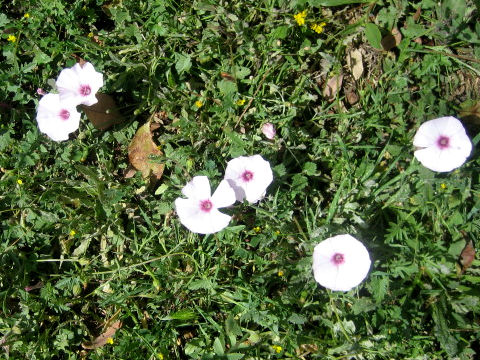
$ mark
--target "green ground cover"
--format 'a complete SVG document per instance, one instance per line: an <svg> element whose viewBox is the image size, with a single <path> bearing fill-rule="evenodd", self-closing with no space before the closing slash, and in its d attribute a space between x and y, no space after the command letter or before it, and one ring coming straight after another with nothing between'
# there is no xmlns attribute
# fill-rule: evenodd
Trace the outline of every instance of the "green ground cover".
<svg viewBox="0 0 480 360"><path fill-rule="evenodd" d="M480 262L461 258L463 248L480 234L480 196L478 151L480 115L480 9L479 1L333 0L185 1L91 0L0 0L0 343L0 358L25 359L473 359L480 350ZM228 228L211 235L196 235L182 226L173 208L184 184L198 174L208 176L214 189L222 180L227 161L238 156L259 154L270 163L275 177L263 200L253 205L244 202L224 211L234 216ZM83 113L79 129L66 141L56 143L38 131L36 117L40 88L50 93L61 70L84 58L105 76L101 92L112 96L118 107L117 123L101 131ZM333 292L316 284L311 270L313 247L321 241L337 234L352 234L368 248L372 263L367 279L350 292ZM412 139L421 123L442 116L460 117L474 145L467 163L452 172L434 173L415 160ZM129 146L138 129L148 121L156 124L152 136L159 150L148 161L165 166L160 180L129 171ZM269 141L260 130L267 121L276 126L276 137Z"/></svg>

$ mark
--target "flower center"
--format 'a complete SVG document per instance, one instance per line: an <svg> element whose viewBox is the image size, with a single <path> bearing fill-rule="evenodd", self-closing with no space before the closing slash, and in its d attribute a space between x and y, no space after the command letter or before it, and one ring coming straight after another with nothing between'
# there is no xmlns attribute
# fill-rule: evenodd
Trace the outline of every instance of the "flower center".
<svg viewBox="0 0 480 360"><path fill-rule="evenodd" d="M69 119L70 115L70 112L68 110L64 109L62 109L59 113L60 118L65 121Z"/></svg>
<svg viewBox="0 0 480 360"><path fill-rule="evenodd" d="M204 200L200 201L200 207L201 211L206 212L210 212L213 207L213 205L211 201L207 199L208 200Z"/></svg>
<svg viewBox="0 0 480 360"><path fill-rule="evenodd" d="M439 137L437 141L437 144L440 149L444 149L449 147L449 137L443 135Z"/></svg>
<svg viewBox="0 0 480 360"><path fill-rule="evenodd" d="M252 180L254 175L253 172L249 171L250 170L245 170L241 176L243 180L243 181L248 182Z"/></svg>
<svg viewBox="0 0 480 360"><path fill-rule="evenodd" d="M338 265L336 266L343 264L345 261L344 255L340 253L336 253L332 256L331 261L335 264L333 265Z"/></svg>
<svg viewBox="0 0 480 360"><path fill-rule="evenodd" d="M87 96L91 94L91 89L89 85L81 85L79 91L79 93L83 96Z"/></svg>

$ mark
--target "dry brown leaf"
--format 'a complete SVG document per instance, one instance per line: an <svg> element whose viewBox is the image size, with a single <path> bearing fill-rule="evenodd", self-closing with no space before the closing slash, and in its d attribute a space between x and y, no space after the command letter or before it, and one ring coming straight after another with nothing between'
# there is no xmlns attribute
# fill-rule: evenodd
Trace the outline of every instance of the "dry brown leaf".
<svg viewBox="0 0 480 360"><path fill-rule="evenodd" d="M104 130L115 124L121 123L123 119L116 106L115 102L112 97L106 94L98 93L97 92L96 97L99 101L91 106L81 105L82 110L84 110L88 118L92 123L94 127L100 130Z"/></svg>
<svg viewBox="0 0 480 360"><path fill-rule="evenodd" d="M467 121L468 122L476 123L480 123L480 101L467 101L461 105L461 109L459 113L460 118Z"/></svg>
<svg viewBox="0 0 480 360"><path fill-rule="evenodd" d="M357 49L355 49L348 54L347 59L347 64L351 72L354 79L357 80L362 76L364 70L363 63L363 58L361 50Z"/></svg>
<svg viewBox="0 0 480 360"><path fill-rule="evenodd" d="M359 101L359 97L357 93L353 90L347 90L349 91L345 91L345 93L347 101L350 105L354 105L355 104Z"/></svg>
<svg viewBox="0 0 480 360"><path fill-rule="evenodd" d="M329 101L333 101L338 93L342 85L343 79L343 74L341 73L333 76L328 79L325 87L323 91L323 96Z"/></svg>
<svg viewBox="0 0 480 360"><path fill-rule="evenodd" d="M120 321L116 321L106 328L105 331L91 342L86 342L81 344L84 349L96 349L103 346L107 343L109 339L113 338L117 330L121 328L122 324L122 322Z"/></svg>
<svg viewBox="0 0 480 360"><path fill-rule="evenodd" d="M473 243L473 242L468 236L465 231L461 231L462 234L465 238L467 242L464 248L460 254L458 261L461 266L460 274L462 274L470 267L473 262L475 258L475 249Z"/></svg>
<svg viewBox="0 0 480 360"><path fill-rule="evenodd" d="M164 170L164 165L157 163L150 159L150 155L159 156L163 155L163 154L154 142L152 138L151 127L150 128L151 123L149 120L147 123L140 127L137 131L128 148L128 155L131 165L141 172L145 179L151 175L157 180L161 178Z"/></svg>
<svg viewBox="0 0 480 360"><path fill-rule="evenodd" d="M414 22L417 22L419 20L421 13L421 9L422 11L421 7L418 7L415 14L414 13L413 18Z"/></svg>
<svg viewBox="0 0 480 360"><path fill-rule="evenodd" d="M401 41L402 37L402 36L398 29L394 28L395 29L392 29L391 33L383 37L381 41L382 46L385 51L388 51L397 46L398 46Z"/></svg>

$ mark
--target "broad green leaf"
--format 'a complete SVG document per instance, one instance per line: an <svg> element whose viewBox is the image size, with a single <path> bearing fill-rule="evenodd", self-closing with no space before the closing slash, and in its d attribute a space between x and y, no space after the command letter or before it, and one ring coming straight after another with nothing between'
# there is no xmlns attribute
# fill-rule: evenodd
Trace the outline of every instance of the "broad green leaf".
<svg viewBox="0 0 480 360"><path fill-rule="evenodd" d="M381 43L382 37L379 27L372 23L369 23L365 25L365 34L367 39L372 46L377 49L382 49L382 45Z"/></svg>

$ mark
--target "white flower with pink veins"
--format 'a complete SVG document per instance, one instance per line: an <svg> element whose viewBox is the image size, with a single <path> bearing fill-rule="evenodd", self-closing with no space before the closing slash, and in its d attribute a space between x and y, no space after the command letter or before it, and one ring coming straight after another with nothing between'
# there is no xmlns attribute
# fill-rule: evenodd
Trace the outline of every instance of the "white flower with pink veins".
<svg viewBox="0 0 480 360"><path fill-rule="evenodd" d="M226 168L224 177L228 182L235 192L236 197L238 201L242 201L245 199L250 203L254 203L263 198L269 185L273 180L273 174L269 162L265 160L259 155L248 156L250 157L241 156L229 161Z"/></svg>
<svg viewBox="0 0 480 360"><path fill-rule="evenodd" d="M205 234L209 234L217 232L227 227L232 217L217 210L231 205L235 202L235 194L233 190L225 180L222 180L212 196L209 180L206 176L195 176L182 190L182 194L188 198L177 198L175 201L175 207L181 223L191 231L195 233Z"/></svg>
<svg viewBox="0 0 480 360"><path fill-rule="evenodd" d="M414 151L414 156L426 167L434 171L441 172L447 172L459 167L464 163L471 152L472 148L472 144L461 122L457 119L451 116L447 116L431 120L424 123L420 126L413 140L413 145L420 149Z"/></svg>
<svg viewBox="0 0 480 360"><path fill-rule="evenodd" d="M55 141L59 141L68 140L70 134L78 129L81 115L77 111L75 106L61 101L59 94L46 94L40 99L37 111L36 119L40 131L48 136Z"/></svg>
<svg viewBox="0 0 480 360"><path fill-rule="evenodd" d="M367 275L370 268L371 262L368 251L362 243L350 235L344 234L331 237L321 242L315 246L313 254L313 271L315 280L321 285L334 291L348 291L362 282Z"/></svg>
<svg viewBox="0 0 480 360"><path fill-rule="evenodd" d="M56 82L56 83L60 96L61 102L69 102L75 106L81 104L89 106L98 102L98 101L95 95L99 89L103 86L103 77L102 73L96 72L92 64L88 62L81 65L77 62L73 67L64 69L61 72Z"/></svg>

